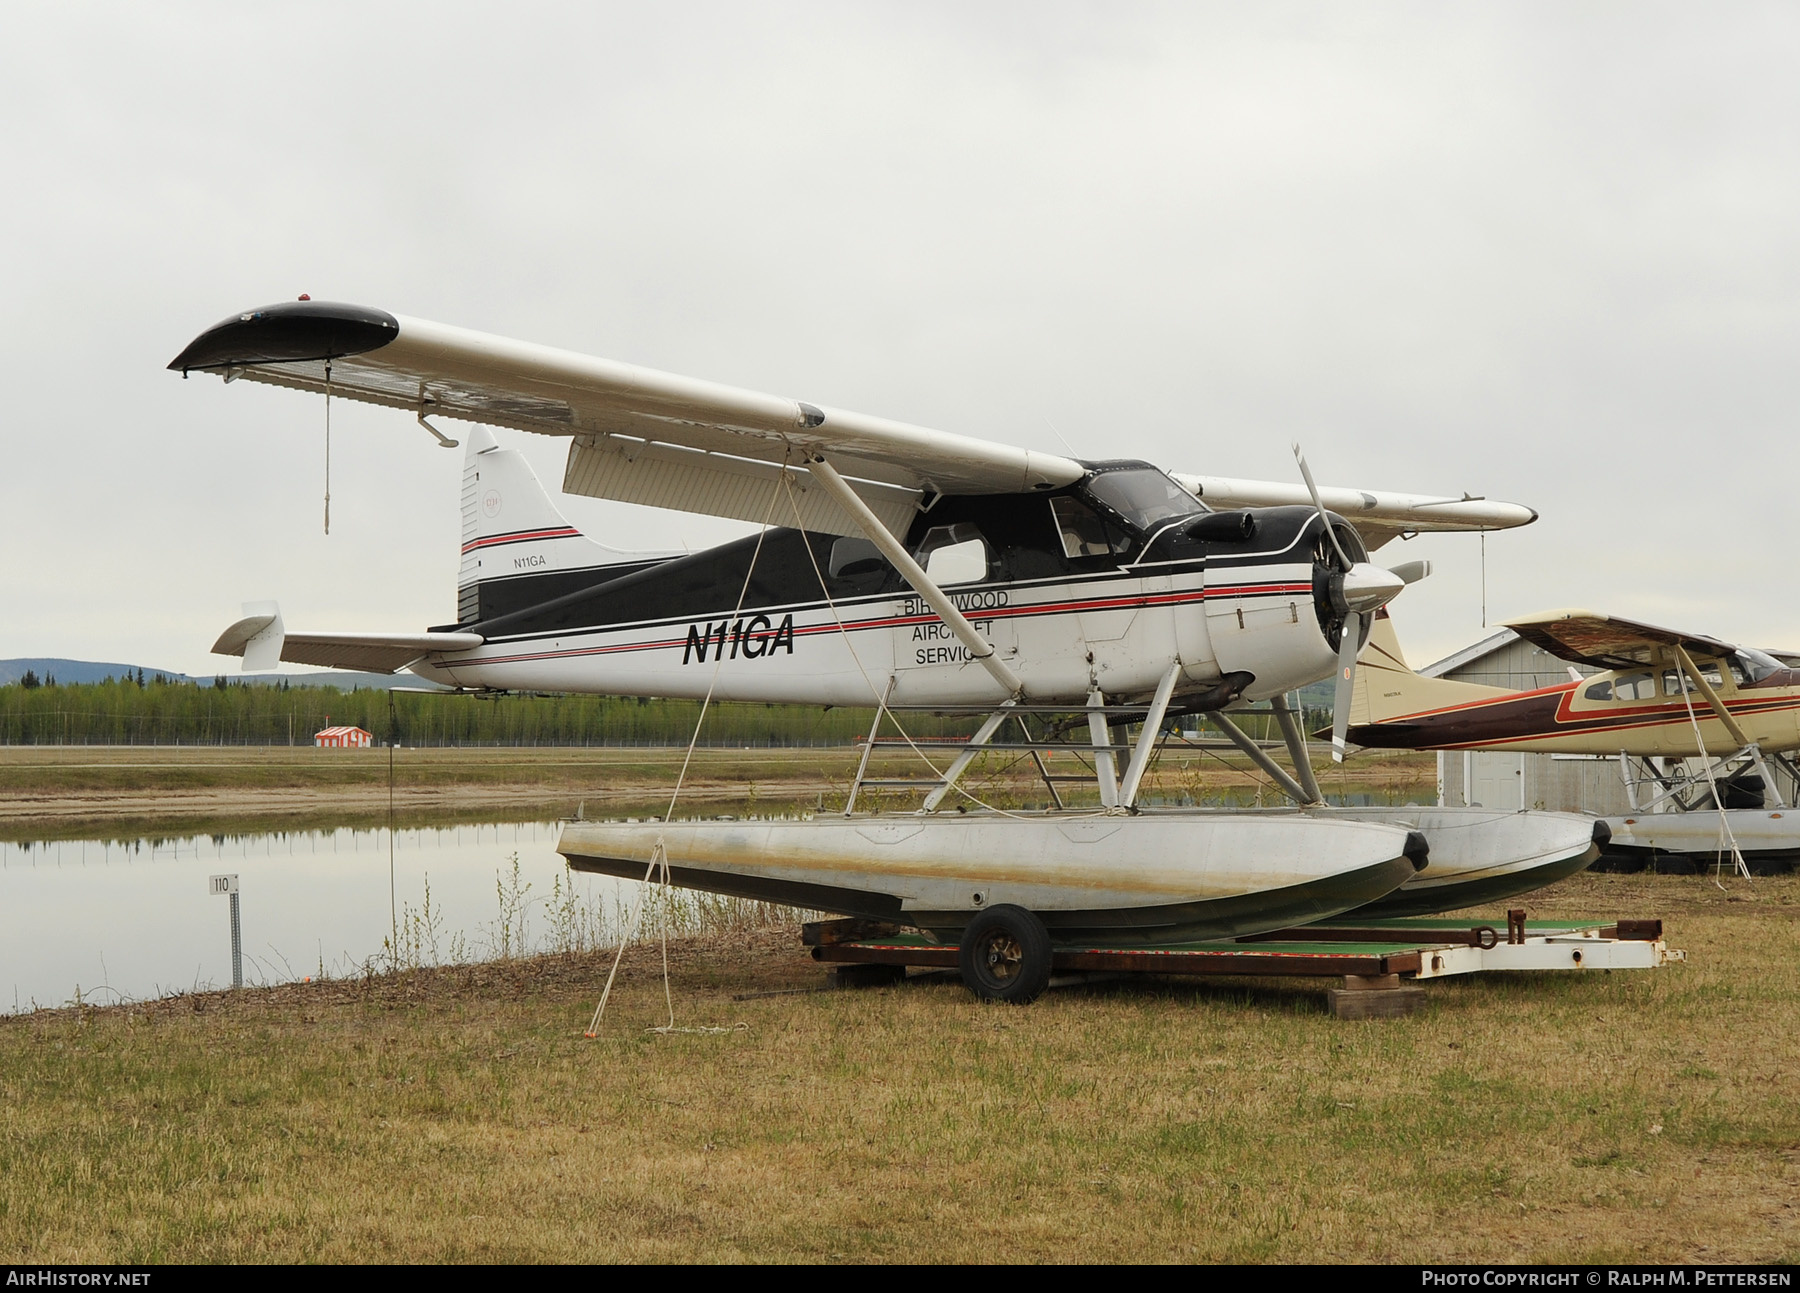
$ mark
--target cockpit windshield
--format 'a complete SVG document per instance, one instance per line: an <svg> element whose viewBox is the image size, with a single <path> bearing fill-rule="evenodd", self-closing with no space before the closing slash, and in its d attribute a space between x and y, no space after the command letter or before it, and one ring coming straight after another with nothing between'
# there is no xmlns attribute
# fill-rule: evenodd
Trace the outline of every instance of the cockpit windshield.
<svg viewBox="0 0 1800 1293"><path fill-rule="evenodd" d="M1167 521L1206 512L1200 502L1164 473L1152 467L1145 466L1100 472L1087 480L1086 489L1094 498L1114 511L1140 532L1148 533Z"/></svg>
<svg viewBox="0 0 1800 1293"><path fill-rule="evenodd" d="M1737 647L1734 654L1748 674L1751 682L1758 682L1772 674L1781 671L1786 667L1777 659L1755 648Z"/></svg>

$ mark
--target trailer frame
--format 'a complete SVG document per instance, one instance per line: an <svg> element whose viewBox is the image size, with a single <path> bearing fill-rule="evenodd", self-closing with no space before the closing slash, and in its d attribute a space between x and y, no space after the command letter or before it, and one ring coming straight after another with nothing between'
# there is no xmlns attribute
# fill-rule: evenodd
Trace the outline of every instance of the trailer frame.
<svg viewBox="0 0 1800 1293"><path fill-rule="evenodd" d="M1327 992L1331 1012L1341 1018L1390 1017L1410 1013L1426 1003L1422 981L1484 972L1653 969L1686 961L1686 952L1666 946L1661 920L1531 920L1523 909L1511 909L1503 921L1419 917L1331 921L1225 941L1147 945L1095 942L1063 945L1052 950L1053 983L1075 976L1149 974L1160 975L1343 978L1343 987ZM802 941L815 961L832 966L837 986L862 986L900 981L909 969L958 970L960 948L890 923L851 919L814 922L803 926Z"/></svg>

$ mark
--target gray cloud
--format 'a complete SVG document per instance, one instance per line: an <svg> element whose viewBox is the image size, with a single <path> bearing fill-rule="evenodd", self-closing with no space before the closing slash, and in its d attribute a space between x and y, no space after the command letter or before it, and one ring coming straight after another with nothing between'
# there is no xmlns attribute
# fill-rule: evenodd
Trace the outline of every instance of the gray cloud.
<svg viewBox="0 0 1800 1293"><path fill-rule="evenodd" d="M1772 645L1800 645L1800 616L1765 590L1785 555L1794 465L1799 17L1788 7L1570 6L764 6L325 7L295 13L220 7L12 7L0 19L0 156L8 470L0 475L5 597L0 655L128 656L201 672L221 664L204 650L243 598L279 596L292 622L331 627L416 626L452 618L458 465L398 413L334 411L334 535L319 535L322 411L317 400L163 372L190 335L236 309L306 291L1017 443L1146 457L1189 471L1288 478L1297 437L1322 477L1350 485L1486 493L1539 507L1542 522L1488 541L1490 616L1579 603ZM1476 540L1440 537L1407 545L1441 569L1395 607L1417 658L1458 647L1481 631ZM734 527L574 499L569 514L603 540L699 546ZM559 446L527 445L547 479L560 476Z"/></svg>

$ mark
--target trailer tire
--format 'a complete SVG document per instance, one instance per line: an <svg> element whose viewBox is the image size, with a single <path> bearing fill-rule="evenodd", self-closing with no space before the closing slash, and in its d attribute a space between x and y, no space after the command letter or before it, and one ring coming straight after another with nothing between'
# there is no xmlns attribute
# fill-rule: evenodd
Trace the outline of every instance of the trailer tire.
<svg viewBox="0 0 1800 1293"><path fill-rule="evenodd" d="M1051 943L1045 926L1031 911L1012 904L1003 904L981 911L964 930L959 949L959 963L962 979L970 991L979 998L1023 1006L1034 1000L1047 988L1052 966Z"/></svg>

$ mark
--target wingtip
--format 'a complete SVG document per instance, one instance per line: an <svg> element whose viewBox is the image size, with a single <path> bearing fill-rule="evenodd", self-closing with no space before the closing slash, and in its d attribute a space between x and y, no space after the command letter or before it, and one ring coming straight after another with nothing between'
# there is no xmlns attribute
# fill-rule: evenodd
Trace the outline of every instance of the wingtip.
<svg viewBox="0 0 1800 1293"><path fill-rule="evenodd" d="M379 309L338 302L304 300L283 302L237 313L201 333L167 365L167 370L186 372L244 365L328 360L366 353L391 343L400 332L397 317Z"/></svg>

